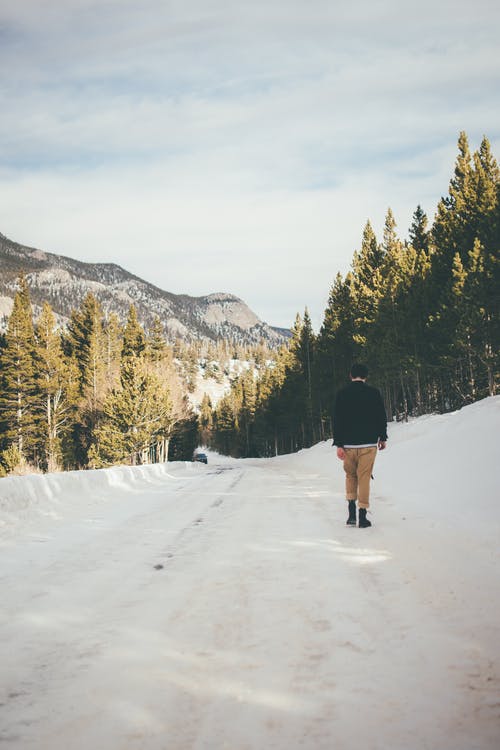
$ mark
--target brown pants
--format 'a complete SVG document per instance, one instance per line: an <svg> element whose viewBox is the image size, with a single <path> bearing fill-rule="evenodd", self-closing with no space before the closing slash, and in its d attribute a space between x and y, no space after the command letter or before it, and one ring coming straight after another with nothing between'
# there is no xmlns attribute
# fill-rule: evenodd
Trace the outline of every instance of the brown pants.
<svg viewBox="0 0 500 750"><path fill-rule="evenodd" d="M365 448L345 448L345 458L343 464L346 475L346 500L358 500L358 506L361 508L369 508L370 479L377 452L377 447L369 447Z"/></svg>

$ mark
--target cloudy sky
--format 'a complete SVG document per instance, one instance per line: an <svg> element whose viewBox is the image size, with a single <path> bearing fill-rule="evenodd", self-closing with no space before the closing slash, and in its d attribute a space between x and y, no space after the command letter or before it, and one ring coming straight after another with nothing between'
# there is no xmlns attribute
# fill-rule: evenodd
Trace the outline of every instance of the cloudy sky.
<svg viewBox="0 0 500 750"><path fill-rule="evenodd" d="M454 163L459 130L466 130L473 150L487 134L497 158L500 154L499 5L492 0L407 2L403 0L301 0L0 0L0 231L14 240L87 261L114 262L171 292L198 295L224 290L242 297L261 318L274 325L290 326L296 313L308 306L318 329L334 275L346 272L368 217L379 235L388 205L392 208L404 239L418 202L432 219L438 198L446 192Z"/></svg>

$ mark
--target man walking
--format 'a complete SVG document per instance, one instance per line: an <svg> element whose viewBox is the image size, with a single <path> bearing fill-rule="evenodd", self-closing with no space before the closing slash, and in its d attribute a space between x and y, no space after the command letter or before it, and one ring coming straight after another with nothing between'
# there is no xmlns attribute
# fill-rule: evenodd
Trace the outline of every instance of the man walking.
<svg viewBox="0 0 500 750"><path fill-rule="evenodd" d="M371 527L371 522L365 517L369 506L370 479L377 451L385 449L387 438L387 419L381 395L378 390L366 384L368 369L364 364L353 364L350 373L351 383L338 392L334 411L334 440L333 445L337 446L337 456L343 463L346 476L346 497L349 508L349 515L347 525L356 526L356 499L359 507L359 528Z"/></svg>

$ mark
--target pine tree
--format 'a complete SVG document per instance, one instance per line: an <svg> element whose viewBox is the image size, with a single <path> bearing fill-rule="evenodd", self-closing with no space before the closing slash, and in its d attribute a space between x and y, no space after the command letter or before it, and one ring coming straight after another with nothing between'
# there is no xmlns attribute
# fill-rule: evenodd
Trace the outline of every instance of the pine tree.
<svg viewBox="0 0 500 750"><path fill-rule="evenodd" d="M354 254L352 266L352 288L354 325L355 329L353 337L360 350L364 350L371 335L371 329L376 319L381 296L382 283L381 271L386 251L382 245L378 245L376 237L369 220L364 228L361 251Z"/></svg>
<svg viewBox="0 0 500 750"><path fill-rule="evenodd" d="M146 337L143 329L138 320L135 306L131 305L129 309L128 317L123 336L122 357L141 356L146 348Z"/></svg>
<svg viewBox="0 0 500 750"><path fill-rule="evenodd" d="M240 379L241 385L241 403L239 421L240 432L242 437L243 451L243 456L250 456L254 454L253 437L253 429L256 407L256 385L253 372L248 369Z"/></svg>
<svg viewBox="0 0 500 750"><path fill-rule="evenodd" d="M352 362L358 357L359 345L355 340L355 305L353 288L354 284L353 274L348 272L345 281L339 272L331 289L323 323L318 338L318 366L319 378L324 395L324 399L331 419L333 412L333 406L337 390L345 384Z"/></svg>
<svg viewBox="0 0 500 750"><path fill-rule="evenodd" d="M191 460L197 446L198 432L198 423L195 416L193 414L183 419L175 425L169 443L169 460L176 461L186 461Z"/></svg>
<svg viewBox="0 0 500 750"><path fill-rule="evenodd" d="M301 390L304 395L304 402L302 408L303 414L302 427L303 441L304 445L309 446L315 442L316 436L315 423L316 401L313 402L313 392L316 396L316 390L313 378L315 370L316 338L313 332L311 321L308 310L306 307L304 314L302 326L300 331L299 340L295 355L296 356L303 382Z"/></svg>
<svg viewBox="0 0 500 750"><path fill-rule="evenodd" d="M149 332L148 343L148 351L151 361L156 362L160 362L166 355L167 345L165 339L163 327L160 318L156 315L154 318L153 323Z"/></svg>
<svg viewBox="0 0 500 750"><path fill-rule="evenodd" d="M118 317L115 313L111 313L104 327L106 362L106 386L108 391L112 389L118 380L120 367L121 353L123 345L123 329Z"/></svg>
<svg viewBox="0 0 500 750"><path fill-rule="evenodd" d="M500 170L496 160L491 153L491 148L488 140L485 136L481 143L479 150L474 153L473 158L474 167L473 176L474 198L471 234L480 241L487 253L494 251L498 252L500 244L499 228L496 221L499 202L500 178Z"/></svg>
<svg viewBox="0 0 500 750"><path fill-rule="evenodd" d="M371 286L373 274L382 266L384 258L384 248L378 244L376 236L369 219L364 228L363 232L361 250L359 254L354 254L358 261L353 263L353 270L359 280L367 286Z"/></svg>
<svg viewBox="0 0 500 750"><path fill-rule="evenodd" d="M498 338L495 346L491 324L492 301L489 296L489 282L486 266L490 256L477 238L470 253L467 269L462 269L460 276L461 285L457 294L456 315L456 349L466 357L469 390L467 396L472 400L487 395L494 395L496 390L494 372L498 370L499 354Z"/></svg>
<svg viewBox="0 0 500 750"><path fill-rule="evenodd" d="M284 344L278 352L272 367L265 370L257 382L256 395L256 411L254 421L253 437L256 454L260 456L267 456L276 455L287 450L286 442L286 432L288 424L287 406L282 395L283 387L286 381L292 356L288 347Z"/></svg>
<svg viewBox="0 0 500 750"><path fill-rule="evenodd" d="M167 440L170 432L172 404L165 386L154 373L149 372L143 358L132 355L122 358L120 381L120 387L113 390L105 400L101 424L94 431L95 442L90 453L90 459L94 466L108 466L118 463L128 463L133 465L156 460L156 455L151 458L151 451L156 452L157 446Z"/></svg>
<svg viewBox="0 0 500 750"><path fill-rule="evenodd" d="M500 223L498 219L500 212L500 170L497 162L491 152L490 142L484 136L479 149L474 155L477 221L476 240L469 254L469 274L470 290L466 291L472 297L475 304L475 311L480 311L481 321L478 331L476 352L478 359L485 368L487 380L487 394L494 395L497 390L495 372L498 373L500 357Z"/></svg>
<svg viewBox="0 0 500 750"><path fill-rule="evenodd" d="M19 288L15 296L5 338L5 346L1 352L1 382L0 409L2 422L4 426L4 440L7 445L15 445L21 460L38 461L37 449L38 427L35 405L37 396L35 339L29 291L25 275L21 274L18 282Z"/></svg>
<svg viewBox="0 0 500 750"><path fill-rule="evenodd" d="M441 278L449 276L454 255L459 251L463 263L466 259L467 254L472 247L476 231L474 216L476 212L476 194L472 162L467 135L462 131L459 136L458 145L459 152L456 159L454 173L449 185L448 195L439 202L437 214L432 230L433 244L437 249L438 253L435 259L436 267L435 274L439 273Z"/></svg>
<svg viewBox="0 0 500 750"><path fill-rule="evenodd" d="M418 251L411 246L407 249L408 261L411 265L411 271L406 271L405 285L398 312L407 365L412 374L414 394L411 400L413 404L413 413L419 415L427 411L435 410L435 404L431 404L425 399L426 383L426 364L430 361L427 323L430 306L429 299L429 288L430 258L424 249Z"/></svg>
<svg viewBox="0 0 500 750"><path fill-rule="evenodd" d="M231 394L226 394L219 402L215 411L215 420L216 434L215 445L220 452L225 455L235 455L235 441L239 427L235 414L232 402Z"/></svg>
<svg viewBox="0 0 500 750"><path fill-rule="evenodd" d="M428 220L427 216L419 204L413 214L412 223L409 232L409 237L412 247L418 252L429 253L429 241L430 243L429 233L427 228L428 224Z"/></svg>
<svg viewBox="0 0 500 750"><path fill-rule="evenodd" d="M155 346L155 361L151 362L151 352L143 329L138 320L135 306L131 304L123 335L123 342L121 351L120 382L104 400L102 421L94 431L94 443L90 456L95 466L111 465L116 462L139 463L165 461L168 457L168 445L176 419L170 392L165 378L159 372L159 357L163 351L163 346Z"/></svg>
<svg viewBox="0 0 500 750"><path fill-rule="evenodd" d="M90 292L85 298L79 311L73 311L63 343L65 351L73 368L78 368L79 376L79 394L78 409L72 431L72 455L67 457L79 466L86 466L88 458L88 452L93 438L93 434L102 416L102 407L108 391L107 344L103 328L102 309L97 299Z"/></svg>
<svg viewBox="0 0 500 750"><path fill-rule="evenodd" d="M38 372L37 377L38 405L41 412L44 464L48 471L55 471L62 466L62 437L69 428L75 401L77 386L77 380L71 375L71 371L63 355L60 335L56 328L55 316L49 304L45 302L36 327Z"/></svg>
<svg viewBox="0 0 500 750"><path fill-rule="evenodd" d="M283 409L281 416L281 432L283 437L290 445L290 452L305 445L305 437L306 403L307 399L306 382L300 359L301 347L301 340L304 323L301 315L297 313L292 330L292 336L289 347L289 355L286 367L286 376L280 391L280 399Z"/></svg>
<svg viewBox="0 0 500 750"><path fill-rule="evenodd" d="M78 365L80 372L80 390L82 394L88 389L92 392L94 400L97 401L105 378L106 348L104 340L102 321L103 317L101 307L94 295L88 293L83 301L80 310L72 312L64 342L68 355L73 356Z"/></svg>
<svg viewBox="0 0 500 750"><path fill-rule="evenodd" d="M200 407L200 412L198 416L198 422L199 440L202 445L209 445L211 441L211 434L213 426L213 409L211 400L208 394L204 393Z"/></svg>
<svg viewBox="0 0 500 750"><path fill-rule="evenodd" d="M409 272L403 244L397 236L395 219L392 211L389 207L386 216L383 237L383 245L385 252L384 263L382 268L383 286L377 319L369 347L367 347L368 357L372 369L377 375L380 385L384 384L386 401L390 413L401 413L408 416L408 399L405 384L405 370L403 358L406 336L403 330L400 305L405 277Z"/></svg>

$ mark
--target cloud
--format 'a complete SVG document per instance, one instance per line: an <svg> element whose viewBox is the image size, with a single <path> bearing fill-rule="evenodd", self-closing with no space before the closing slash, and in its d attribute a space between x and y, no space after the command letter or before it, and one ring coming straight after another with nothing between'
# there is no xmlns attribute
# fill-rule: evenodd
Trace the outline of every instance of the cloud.
<svg viewBox="0 0 500 750"><path fill-rule="evenodd" d="M466 129L475 148L485 132L496 150L500 141L496 23L500 12L487 1L444 3L353 2L348 6L319 0L254 3L191 0L187 3L71 0L40 2L4 3L0 11L0 64L4 71L0 128L0 230L13 238L87 260L113 260L171 290L199 294L223 289L240 295L271 323L290 324L296 311L309 304L317 326L336 270L346 270L368 216L379 229L388 205L393 208L404 236L418 202L432 215L439 196L446 191L455 156L458 131Z"/></svg>

